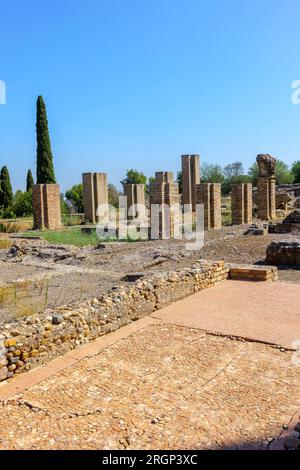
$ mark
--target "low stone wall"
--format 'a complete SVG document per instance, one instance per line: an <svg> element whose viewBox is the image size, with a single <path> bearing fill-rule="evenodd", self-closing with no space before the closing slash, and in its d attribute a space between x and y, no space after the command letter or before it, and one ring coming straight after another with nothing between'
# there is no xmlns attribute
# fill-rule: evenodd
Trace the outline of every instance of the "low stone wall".
<svg viewBox="0 0 300 470"><path fill-rule="evenodd" d="M300 267L300 243L296 242L281 241L279 242L273 242L268 246L266 256L266 263L277 266L287 266Z"/></svg>
<svg viewBox="0 0 300 470"><path fill-rule="evenodd" d="M254 280L275 280L277 276L277 269L272 267L240 266L227 264L223 261L210 261L200 260L190 267L168 272L154 274L146 278L139 279L130 285L123 286L97 298L80 303L73 307L64 307L46 310L42 313L16 319L15 321L4 325L0 337L0 382L44 363L100 336L116 330L125 325L149 314L168 305L216 284L228 278Z"/></svg>
<svg viewBox="0 0 300 470"><path fill-rule="evenodd" d="M66 307L47 310L43 313L20 318L13 322L4 325L0 342L0 382L38 365L48 362L49 360L93 339L112 331L168 305L215 284L227 278L229 269L223 261L217 262L199 261L191 267L176 271L156 274L146 279L139 280L128 286L121 287L106 295L79 304L75 307L70 308Z"/></svg>

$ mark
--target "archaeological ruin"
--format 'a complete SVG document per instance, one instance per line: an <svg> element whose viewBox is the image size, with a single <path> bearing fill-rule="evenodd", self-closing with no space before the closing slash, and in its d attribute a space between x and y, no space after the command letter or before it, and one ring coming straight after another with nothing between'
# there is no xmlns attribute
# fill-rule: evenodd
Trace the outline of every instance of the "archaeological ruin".
<svg viewBox="0 0 300 470"><path fill-rule="evenodd" d="M107 222L108 218L108 198L107 175L104 173L83 173L82 177L83 185L84 212L85 220L90 222L94 224L100 222ZM101 206L101 212L98 211Z"/></svg>
<svg viewBox="0 0 300 470"><path fill-rule="evenodd" d="M124 189L124 194L127 198L126 203L126 210L127 220L132 220L137 219L145 221L147 216L147 211L145 205L145 184L125 184Z"/></svg>
<svg viewBox="0 0 300 470"><path fill-rule="evenodd" d="M271 156L267 154L258 154L257 157L257 162L259 170L257 185L257 195L258 217L259 219L268 221L276 219L276 203L275 180L275 173L276 159Z"/></svg>
<svg viewBox="0 0 300 470"><path fill-rule="evenodd" d="M182 203L188 207L190 207L194 213L196 209L197 199L197 185L200 184L200 170L199 166L200 162L200 158L199 155L194 154L192 155L182 155L181 159L182 161Z"/></svg>
<svg viewBox="0 0 300 470"><path fill-rule="evenodd" d="M174 176L172 172L155 172L155 181L150 183L149 194L151 229L151 238L157 238L166 239L174 237L179 229L179 222L178 218L179 214L179 191L178 184L174 182Z"/></svg>
<svg viewBox="0 0 300 470"><path fill-rule="evenodd" d="M196 186L196 200L197 204L202 204L204 208L204 230L216 229L221 228L222 224L221 215L221 183L201 183Z"/></svg>
<svg viewBox="0 0 300 470"><path fill-rule="evenodd" d="M34 229L41 230L47 229L50 230L55 230L61 228L61 218L60 195L60 189L59 185L55 184L37 184L33 186L32 195L33 205L34 225Z"/></svg>
<svg viewBox="0 0 300 470"><path fill-rule="evenodd" d="M253 213L252 190L252 183L240 183L238 184L233 184L231 187L231 201L232 223L234 225L251 224L253 218L252 213Z"/></svg>

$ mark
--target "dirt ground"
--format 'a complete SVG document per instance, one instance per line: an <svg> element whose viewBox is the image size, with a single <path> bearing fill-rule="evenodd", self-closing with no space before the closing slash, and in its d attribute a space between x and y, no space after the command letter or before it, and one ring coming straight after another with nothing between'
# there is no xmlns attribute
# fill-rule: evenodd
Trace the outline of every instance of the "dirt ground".
<svg viewBox="0 0 300 470"><path fill-rule="evenodd" d="M21 280L36 279L46 279L47 285L47 297L45 301L45 307L51 307L74 304L79 301L99 295L128 282L132 282L136 278L128 275L136 274L143 275L151 272L171 270L190 265L195 260L206 259L249 264L264 263L267 246L274 240L300 240L297 235L283 235L269 234L264 236L244 235L246 227L223 227L222 229L205 232L205 242L203 248L199 250L188 250L189 243L182 240L175 240L140 242L119 242L101 243L97 246L89 246L82 248L71 246L52 245L42 240L30 240L18 238L12 239L14 244L12 248L0 250L0 283L13 283ZM296 283L300 283L300 270L280 270L279 276L280 280ZM2 311L2 322L4 316Z"/></svg>

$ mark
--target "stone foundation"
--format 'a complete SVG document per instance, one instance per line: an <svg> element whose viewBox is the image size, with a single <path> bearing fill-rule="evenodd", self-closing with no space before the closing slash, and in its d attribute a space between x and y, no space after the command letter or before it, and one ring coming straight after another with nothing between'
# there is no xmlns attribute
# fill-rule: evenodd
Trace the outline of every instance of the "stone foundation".
<svg viewBox="0 0 300 470"><path fill-rule="evenodd" d="M205 230L221 228L222 224L221 217L221 184L217 183L205 183L197 185L197 204L203 204L204 208L204 226Z"/></svg>
<svg viewBox="0 0 300 470"><path fill-rule="evenodd" d="M282 241L278 242L273 242L268 246L266 256L266 263L277 266L289 266L300 267L300 243L296 242L291 242Z"/></svg>
<svg viewBox="0 0 300 470"><path fill-rule="evenodd" d="M44 230L43 229L55 230L61 228L61 218L60 195L60 189L59 185L55 184L37 184L33 186L32 196L33 200L33 207L34 229Z"/></svg>
<svg viewBox="0 0 300 470"><path fill-rule="evenodd" d="M217 262L200 260L191 267L152 275L147 278L135 281L132 285L120 287L108 294L68 307L49 309L42 313L20 318L13 322L5 324L0 335L0 381L5 380L39 365L45 364L52 359L96 338L119 328L168 305L216 284L228 278L237 279L272 280L276 279L276 268L247 266L226 265L224 261Z"/></svg>

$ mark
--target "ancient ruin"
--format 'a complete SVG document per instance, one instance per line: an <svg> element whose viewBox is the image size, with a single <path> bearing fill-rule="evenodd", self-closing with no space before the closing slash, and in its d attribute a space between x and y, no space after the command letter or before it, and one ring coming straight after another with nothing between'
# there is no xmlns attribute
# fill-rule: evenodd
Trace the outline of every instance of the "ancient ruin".
<svg viewBox="0 0 300 470"><path fill-rule="evenodd" d="M33 200L33 206L34 228L36 229L45 230L43 229L55 230L61 228L61 219L60 196L60 189L59 185L55 184L37 184L33 186L32 194Z"/></svg>
<svg viewBox="0 0 300 470"><path fill-rule="evenodd" d="M124 194L127 198L126 202L127 206L126 212L128 221L129 220L137 219L145 221L147 216L147 211L145 205L145 184L126 184L124 188Z"/></svg>
<svg viewBox="0 0 300 470"><path fill-rule="evenodd" d="M271 156L267 154L258 154L257 157L257 162L259 169L259 173L257 185L257 194L258 216L259 219L268 221L269 220L276 220L276 206L275 183L275 173L276 159Z"/></svg>
<svg viewBox="0 0 300 470"><path fill-rule="evenodd" d="M266 263L272 265L284 267L285 266L300 267L300 242L294 241L280 241L278 242L273 242L268 246L266 254Z"/></svg>
<svg viewBox="0 0 300 470"><path fill-rule="evenodd" d="M192 155L182 155L181 160L182 158L182 203L187 206L191 207L191 208L194 213L196 209L197 189L197 185L200 184L200 174L199 163L200 159L199 155L194 154Z"/></svg>
<svg viewBox="0 0 300 470"><path fill-rule="evenodd" d="M202 204L204 207L204 226L205 230L216 229L221 228L222 224L221 213L221 184L217 183L202 183L196 186L197 192L197 199L196 197L197 204Z"/></svg>
<svg viewBox="0 0 300 470"><path fill-rule="evenodd" d="M252 199L252 183L240 183L238 184L233 184L231 187L231 199L232 221L232 225L248 224L252 224L252 206L253 208Z"/></svg>
<svg viewBox="0 0 300 470"><path fill-rule="evenodd" d="M107 174L103 173L83 173L82 177L83 185L84 210L85 220L90 222L94 224L100 222L106 223L108 219L108 195L107 178Z"/></svg>
<svg viewBox="0 0 300 470"><path fill-rule="evenodd" d="M149 194L151 227L151 238L173 238L178 231L179 227L179 191L178 184L174 182L174 176L172 172L155 172L155 182L150 183Z"/></svg>

